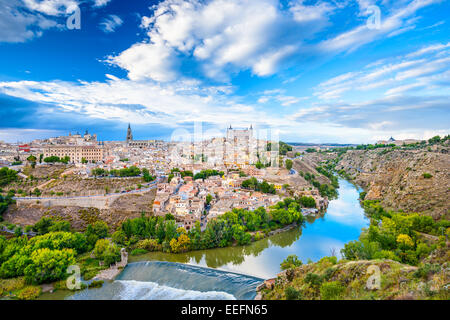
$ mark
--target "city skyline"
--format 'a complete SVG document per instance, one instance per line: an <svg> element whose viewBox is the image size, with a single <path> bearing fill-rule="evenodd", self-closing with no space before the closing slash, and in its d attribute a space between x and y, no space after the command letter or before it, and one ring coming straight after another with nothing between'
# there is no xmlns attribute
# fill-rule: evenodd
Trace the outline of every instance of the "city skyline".
<svg viewBox="0 0 450 320"><path fill-rule="evenodd" d="M100 140L125 140L126 125L131 122L135 139L168 139L177 127L193 132L194 122L201 122L205 130L216 129L222 132L231 124L238 127L272 128L280 130L280 139L289 142L322 143L372 143L392 137L399 139L424 139L449 133L450 44L448 40L449 28L445 14L450 8L449 1L420 0L412 1L239 1L142 1L131 3L102 0L21 1L13 0L0 13L0 21L7 22L0 34L0 113L5 120L0 129L0 139L8 142L27 141L89 130L98 134ZM80 29L69 30L66 23L78 5L80 9ZM377 7L380 15L377 25Z"/></svg>

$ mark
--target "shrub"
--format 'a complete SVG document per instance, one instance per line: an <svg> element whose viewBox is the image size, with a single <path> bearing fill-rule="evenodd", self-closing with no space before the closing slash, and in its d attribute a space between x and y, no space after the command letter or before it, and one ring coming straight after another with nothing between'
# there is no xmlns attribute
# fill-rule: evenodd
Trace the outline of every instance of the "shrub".
<svg viewBox="0 0 450 320"><path fill-rule="evenodd" d="M286 288L285 291L286 300L301 300L301 292L297 290L291 286L290 286Z"/></svg>
<svg viewBox="0 0 450 320"><path fill-rule="evenodd" d="M254 237L254 241L256 241L260 240L264 238L264 234L261 232L259 231L255 233Z"/></svg>
<svg viewBox="0 0 450 320"><path fill-rule="evenodd" d="M429 173L423 173L423 178L428 179L432 178L432 175Z"/></svg>
<svg viewBox="0 0 450 320"><path fill-rule="evenodd" d="M292 269L302 265L302 261L298 259L298 256L294 255L288 255L288 256L280 265L281 269L283 270Z"/></svg>
<svg viewBox="0 0 450 320"><path fill-rule="evenodd" d="M41 294L42 290L40 286L27 286L19 291L17 294L17 298L21 300L33 300L37 298Z"/></svg>
<svg viewBox="0 0 450 320"><path fill-rule="evenodd" d="M156 251L161 250L161 246L162 245L158 244L157 240L153 239L143 239L145 240L141 240L136 244L136 248L138 249L142 249L146 251Z"/></svg>
<svg viewBox="0 0 450 320"><path fill-rule="evenodd" d="M119 230L115 232L114 232L111 237L113 241L114 242L118 244L125 244L127 238L123 230Z"/></svg>
<svg viewBox="0 0 450 320"><path fill-rule="evenodd" d="M75 252L73 249L51 250L47 248L43 248L32 252L31 257L31 263L24 270L25 277L28 283L38 284L48 282L50 282L62 279L66 276L66 271L69 265L75 264Z"/></svg>
<svg viewBox="0 0 450 320"><path fill-rule="evenodd" d="M308 273L305 277L304 281L310 285L312 287L319 287L322 283L323 279L318 274L312 273Z"/></svg>
<svg viewBox="0 0 450 320"><path fill-rule="evenodd" d="M134 249L131 252L131 254L132 256L139 255L147 253L147 250L138 248Z"/></svg>
<svg viewBox="0 0 450 320"><path fill-rule="evenodd" d="M100 239L95 243L94 253L97 258L101 260L108 266L114 263L115 262L120 261L121 257L120 250L117 246L109 240L107 239Z"/></svg>
<svg viewBox="0 0 450 320"><path fill-rule="evenodd" d="M437 273L441 271L441 266L438 264L430 264L426 263L418 268L415 272L414 275L416 278L422 278L426 280L430 274L431 275L432 275Z"/></svg>
<svg viewBox="0 0 450 320"><path fill-rule="evenodd" d="M324 300L338 300L341 296L344 291L345 288L343 287L339 281L335 281L331 282L326 282L322 284L320 289L321 299Z"/></svg>
<svg viewBox="0 0 450 320"><path fill-rule="evenodd" d="M102 287L102 286L104 283L104 281L102 280L94 280L89 284L89 288L97 288Z"/></svg>

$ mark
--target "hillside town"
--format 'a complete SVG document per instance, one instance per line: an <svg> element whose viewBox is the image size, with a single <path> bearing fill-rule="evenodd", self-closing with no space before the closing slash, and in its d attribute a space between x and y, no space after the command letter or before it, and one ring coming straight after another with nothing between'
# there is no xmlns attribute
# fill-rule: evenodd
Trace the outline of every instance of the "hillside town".
<svg viewBox="0 0 450 320"><path fill-rule="evenodd" d="M305 196L313 198L315 202L314 208L302 208L305 215L314 214L327 208L328 198L320 195L319 190L301 178L293 168L285 168L283 161L296 158L280 154L277 143L257 138L254 128L234 128L230 125L223 136L195 142L168 142L160 140L134 140L131 125L128 125L125 141L98 141L96 134L91 134L87 131L82 135L78 133L46 139L32 141L25 144L2 143L0 153L0 165L15 170L25 179L33 178L28 172L30 168L62 167L61 177L75 177L71 185L76 183L81 186L65 193L61 192L55 187L51 188L56 182L52 179L39 185L33 190L23 191L15 197L18 207L33 203L39 199L48 206L52 204L71 204L67 198L108 196L123 195L133 192L145 193L148 189L154 191L154 198L147 210L156 216L173 215L181 226L189 231L198 221L204 230L208 221L234 209L255 210L260 207L267 209L287 197L298 197ZM93 179L99 180L109 178L103 187L86 187L86 181ZM270 189L262 191L258 188L243 187L243 182L251 180L258 185L266 184ZM145 171L149 178L147 184L135 183L133 177L143 176ZM100 210L109 206L104 204L97 205L95 201L89 201L89 206L97 206ZM135 170L135 173L121 175L120 170ZM83 206L83 201L77 201L78 206ZM65 202L54 201L63 197ZM122 181L117 188L117 181Z"/></svg>

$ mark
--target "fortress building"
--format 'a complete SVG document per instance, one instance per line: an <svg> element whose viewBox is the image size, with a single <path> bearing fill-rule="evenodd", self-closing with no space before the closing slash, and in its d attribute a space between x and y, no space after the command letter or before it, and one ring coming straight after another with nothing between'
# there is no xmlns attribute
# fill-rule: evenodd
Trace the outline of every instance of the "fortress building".
<svg viewBox="0 0 450 320"><path fill-rule="evenodd" d="M253 129L252 124L249 128L233 129L231 125L227 128L226 137L224 144L224 164L228 166L236 166L240 167L248 165L254 162L255 152L255 143L253 135Z"/></svg>

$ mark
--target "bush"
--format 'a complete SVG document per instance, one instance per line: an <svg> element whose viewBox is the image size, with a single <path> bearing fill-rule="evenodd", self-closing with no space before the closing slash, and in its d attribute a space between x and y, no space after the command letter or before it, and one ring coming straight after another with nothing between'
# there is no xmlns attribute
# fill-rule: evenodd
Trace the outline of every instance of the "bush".
<svg viewBox="0 0 450 320"><path fill-rule="evenodd" d="M148 251L144 249L136 248L137 249L133 249L130 254L133 256L138 255L146 254Z"/></svg>
<svg viewBox="0 0 450 320"><path fill-rule="evenodd" d="M299 199L299 203L304 207L309 208L315 208L316 206L316 202L314 198L312 197L307 196L303 196Z"/></svg>
<svg viewBox="0 0 450 320"><path fill-rule="evenodd" d="M40 286L28 286L24 288L17 293L17 298L21 300L33 300L37 298L41 294L42 290Z"/></svg>
<svg viewBox="0 0 450 320"><path fill-rule="evenodd" d="M114 232L111 237L114 243L115 242L117 244L125 244L127 238L123 230L119 230L115 232Z"/></svg>
<svg viewBox="0 0 450 320"><path fill-rule="evenodd" d="M89 285L88 287L91 288L98 288L103 287L101 286L105 283L104 282L103 280L93 280Z"/></svg>
<svg viewBox="0 0 450 320"><path fill-rule="evenodd" d="M430 264L426 263L418 268L415 272L414 275L416 278L422 278L426 280L429 276L437 273L441 271L441 266L438 264Z"/></svg>
<svg viewBox="0 0 450 320"><path fill-rule="evenodd" d="M100 239L96 242L94 250L95 257L104 262L104 264L108 266L116 262L121 260L121 256L119 247L107 239Z"/></svg>
<svg viewBox="0 0 450 320"><path fill-rule="evenodd" d="M157 240L153 239L143 239L145 240L141 240L136 244L136 248L138 249L142 249L146 251L157 251L161 250L161 246L162 245L158 244Z"/></svg>
<svg viewBox="0 0 450 320"><path fill-rule="evenodd" d="M309 273L305 276L304 281L307 283L312 287L319 287L322 283L323 280L321 276L317 274L313 273Z"/></svg>
<svg viewBox="0 0 450 320"><path fill-rule="evenodd" d="M428 179L432 178L432 175L429 173L423 173L423 178Z"/></svg>
<svg viewBox="0 0 450 320"><path fill-rule="evenodd" d="M286 300L301 300L301 292L297 290L291 286L290 286L286 288L285 291Z"/></svg>
<svg viewBox="0 0 450 320"><path fill-rule="evenodd" d="M339 281L335 281L331 282L327 282L323 283L320 289L321 299L324 300L336 300L340 299L341 296L345 289L341 284Z"/></svg>
<svg viewBox="0 0 450 320"><path fill-rule="evenodd" d="M28 283L39 284L64 279L67 274L66 271L69 266L75 264L75 252L73 249L51 250L47 248L43 248L32 252L31 257L31 263L25 268L24 273L26 279Z"/></svg>
<svg viewBox="0 0 450 320"><path fill-rule="evenodd" d="M294 255L288 255L288 256L280 265L281 269L283 270L292 269L302 265L302 261L298 259L298 256Z"/></svg>

